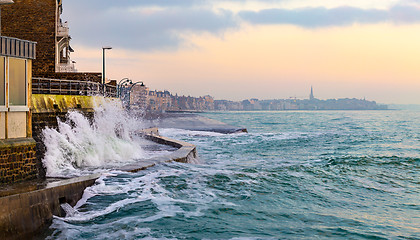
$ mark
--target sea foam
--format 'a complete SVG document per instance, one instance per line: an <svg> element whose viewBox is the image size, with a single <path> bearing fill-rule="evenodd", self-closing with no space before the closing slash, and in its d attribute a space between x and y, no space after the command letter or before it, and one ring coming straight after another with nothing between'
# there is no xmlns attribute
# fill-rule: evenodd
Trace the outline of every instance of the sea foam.
<svg viewBox="0 0 420 240"><path fill-rule="evenodd" d="M103 101L94 105L95 115L92 123L81 113L77 111L72 111L67 114L65 122L58 119L58 129L50 128L43 129L43 140L46 147L46 152L43 161L47 171L47 176L52 177L65 177L82 175L85 169L90 167L101 168L116 166L129 162L135 159L144 158L146 154L140 146L141 139L132 138L133 133L142 128L141 120L131 116L122 108L119 102L113 101Z"/></svg>

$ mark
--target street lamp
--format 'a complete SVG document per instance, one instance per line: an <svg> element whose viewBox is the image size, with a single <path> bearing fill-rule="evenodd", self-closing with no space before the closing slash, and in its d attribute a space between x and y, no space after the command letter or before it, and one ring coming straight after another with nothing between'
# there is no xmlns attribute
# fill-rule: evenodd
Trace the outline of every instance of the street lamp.
<svg viewBox="0 0 420 240"><path fill-rule="evenodd" d="M132 80L131 80L128 78L125 78L121 79L117 86L117 93L118 97L120 97L121 99L122 93L122 89L123 85L132 84Z"/></svg>
<svg viewBox="0 0 420 240"><path fill-rule="evenodd" d="M105 59L105 50L110 50L113 48L109 46L105 47L102 47L103 53L103 65L102 78L103 92L104 96L105 94L105 83L106 77L105 66L106 68Z"/></svg>
<svg viewBox="0 0 420 240"><path fill-rule="evenodd" d="M128 91L128 106L130 109L131 101L131 91L134 86L140 83L141 83L141 86L145 86L143 82L142 81L138 81L131 85Z"/></svg>

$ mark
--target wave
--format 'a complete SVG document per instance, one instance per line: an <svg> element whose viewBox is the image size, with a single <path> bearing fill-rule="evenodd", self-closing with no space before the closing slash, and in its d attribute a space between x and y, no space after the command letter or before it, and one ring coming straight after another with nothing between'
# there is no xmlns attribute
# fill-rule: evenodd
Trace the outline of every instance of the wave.
<svg viewBox="0 0 420 240"><path fill-rule="evenodd" d="M138 159L147 157L146 153L141 147L140 139L131 138L131 135L142 127L141 121L130 116L117 102L111 101L104 101L95 106L95 114L92 124L81 112L73 111L68 113L65 121L58 120L58 129L49 128L43 129L43 141L46 147L46 152L43 161L47 171L47 176L52 177L65 177L81 175L85 169L90 167L101 168L115 166Z"/></svg>

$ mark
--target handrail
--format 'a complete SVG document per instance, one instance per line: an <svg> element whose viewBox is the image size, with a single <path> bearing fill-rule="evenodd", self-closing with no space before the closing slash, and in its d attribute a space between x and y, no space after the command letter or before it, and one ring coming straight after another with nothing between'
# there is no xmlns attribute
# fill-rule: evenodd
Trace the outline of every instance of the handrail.
<svg viewBox="0 0 420 240"><path fill-rule="evenodd" d="M36 57L36 42L14 38L12 37L0 36L0 54L6 56L23 58L30 59L35 59Z"/></svg>
<svg viewBox="0 0 420 240"><path fill-rule="evenodd" d="M110 85L105 85L105 95L103 92L102 84L96 82L75 80L54 79L46 78L32 78L32 94L45 94L68 95L81 95L88 96L103 95L106 97L117 97L117 87Z"/></svg>

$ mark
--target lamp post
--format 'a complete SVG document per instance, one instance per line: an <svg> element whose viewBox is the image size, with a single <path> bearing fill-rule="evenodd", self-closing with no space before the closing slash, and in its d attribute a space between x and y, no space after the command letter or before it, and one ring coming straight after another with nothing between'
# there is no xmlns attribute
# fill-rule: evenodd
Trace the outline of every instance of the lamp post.
<svg viewBox="0 0 420 240"><path fill-rule="evenodd" d="M128 78L124 78L122 79L121 79L117 86L117 97L121 97L122 93L122 86L126 84L132 84L132 81Z"/></svg>
<svg viewBox="0 0 420 240"><path fill-rule="evenodd" d="M106 66L105 61L105 50L110 50L113 48L109 46L105 47L102 47L103 52L102 56L103 54L103 63L102 80L103 92L104 97L105 95L105 86L106 74L105 70Z"/></svg>
<svg viewBox="0 0 420 240"><path fill-rule="evenodd" d="M131 100L131 91L134 86L140 83L141 83L141 86L145 86L143 82L141 81L139 81L131 85L128 91L128 106L130 110Z"/></svg>

